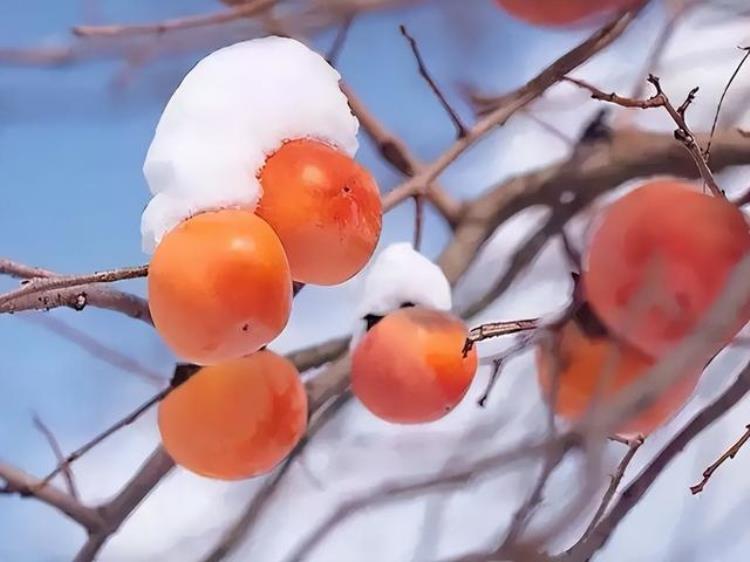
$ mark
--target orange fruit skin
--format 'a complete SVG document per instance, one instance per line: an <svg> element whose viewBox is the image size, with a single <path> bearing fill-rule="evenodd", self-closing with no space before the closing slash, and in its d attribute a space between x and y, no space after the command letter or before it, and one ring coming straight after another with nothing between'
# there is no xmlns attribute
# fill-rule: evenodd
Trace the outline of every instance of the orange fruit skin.
<svg viewBox="0 0 750 562"><path fill-rule="evenodd" d="M281 243L271 227L253 213L235 209L202 213L184 221L167 234L156 249L149 268L148 283L149 306L154 323L162 338L178 357L183 360L202 365L212 364L253 353L276 337L285 327L290 313L292 300L292 283L288 264Z"/></svg>
<svg viewBox="0 0 750 562"><path fill-rule="evenodd" d="M248 478L268 472L290 453L305 432L307 421L307 398L297 370L289 360L265 349L247 357L203 368L171 393L159 404L158 423L164 447L177 464L195 473L215 479L232 480Z"/></svg>
<svg viewBox="0 0 750 562"><path fill-rule="evenodd" d="M303 139L288 142L268 158L260 176L263 193L256 212L274 228L284 245L295 281L323 285L332 285L344 282L356 274L366 265L373 253L379 239L382 223L382 205L377 184L369 172L347 155L321 142Z"/></svg>
<svg viewBox="0 0 750 562"><path fill-rule="evenodd" d="M654 359L623 342L607 337L591 337L584 334L574 321L568 321L559 333L556 356L550 355L553 350L545 346L538 346L536 354L538 378L544 394L548 398L555 368L559 369L559 383L555 406L556 414L574 422L586 414L593 399L599 399L605 404L614 400L621 392L644 376L656 364ZM685 405L695 388L702 372L700 368L684 376L650 406L631 419L625 421L618 429L618 434L627 437L649 434L668 421Z"/></svg>
<svg viewBox="0 0 750 562"><path fill-rule="evenodd" d="M410 424L429 422L443 417L459 403L470 386L477 368L477 356L474 348L464 358L462 352L468 332L461 321L449 313L420 307L412 307L399 310L387 315L364 335L352 355L352 390L359 400L377 417L393 423Z"/></svg>
<svg viewBox="0 0 750 562"><path fill-rule="evenodd" d="M621 338L653 356L661 356L694 330L723 290L730 275L739 262L750 250L750 233L744 215L727 200L703 193L689 184L676 181L662 180L648 183L609 205L591 236L584 265L583 284L587 300L606 326ZM725 337L713 344L716 352L733 338L750 317L750 305L741 310L737 324L729 329Z"/></svg>
<svg viewBox="0 0 750 562"><path fill-rule="evenodd" d="M530 24L540 26L564 26L579 23L592 17L616 10L635 6L637 0L496 0L498 5L511 15Z"/></svg>

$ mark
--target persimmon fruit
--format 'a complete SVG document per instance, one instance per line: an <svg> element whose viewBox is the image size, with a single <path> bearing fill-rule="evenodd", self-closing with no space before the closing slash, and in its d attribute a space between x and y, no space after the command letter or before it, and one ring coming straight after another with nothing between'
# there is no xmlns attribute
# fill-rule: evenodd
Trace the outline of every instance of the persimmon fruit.
<svg viewBox="0 0 750 562"><path fill-rule="evenodd" d="M496 0L497 4L509 14L532 25L545 26L565 26L579 23L600 15L620 9L625 9L636 5L637 0Z"/></svg>
<svg viewBox="0 0 750 562"><path fill-rule="evenodd" d="M216 479L233 480L252 477L268 472L290 453L305 431L307 422L307 398L297 370L290 361L270 351L263 350L246 357L203 368L174 390L159 404L158 423L164 447L177 464L195 473Z"/></svg>
<svg viewBox="0 0 750 562"><path fill-rule="evenodd" d="M472 381L477 368L477 358L475 348L464 355L463 350L468 332L463 322L448 312L420 307L401 308L385 316L364 335L352 354L352 391L366 408L379 418L395 423L410 424L434 421L446 415L462 400Z"/></svg>
<svg viewBox="0 0 750 562"><path fill-rule="evenodd" d="M332 285L344 282L356 274L367 264L375 249L380 235L382 223L382 206L377 184L369 172L346 154L324 143L309 139L300 139L287 142L268 158L259 176L263 192L256 213L273 227L281 240L289 260L292 277L296 281L321 285Z"/></svg>
<svg viewBox="0 0 750 562"><path fill-rule="evenodd" d="M270 226L252 212L238 209L203 212L182 222L165 236L156 249L149 268L148 281L149 307L154 324L162 338L180 359L202 365L217 363L253 353L274 339L285 327L291 310L292 284L288 263L280 241Z"/></svg>
<svg viewBox="0 0 750 562"><path fill-rule="evenodd" d="M613 400L626 388L642 378L657 361L626 343L605 334L588 335L574 319L569 321L558 331L556 344L551 346L540 344L537 348L536 356L538 379L545 396L549 397L554 374L558 375L557 392L554 402L554 410L558 415L571 421L579 420L597 399L605 405ZM647 435L668 421L685 405L698 382L702 369L698 368L680 379L647 408L624 422L618 429L618 434L624 436Z"/></svg>
<svg viewBox="0 0 750 562"><path fill-rule="evenodd" d="M583 278L584 292L593 309L610 330L648 354L661 356L695 329L723 290L733 270L750 250L750 231L743 213L726 199L705 193L690 184L673 180L660 180L646 183L613 203L605 209L599 223L593 230L585 258ZM737 321L730 327L722 340L715 342L716 352L730 340L750 318L750 305L737 310Z"/></svg>

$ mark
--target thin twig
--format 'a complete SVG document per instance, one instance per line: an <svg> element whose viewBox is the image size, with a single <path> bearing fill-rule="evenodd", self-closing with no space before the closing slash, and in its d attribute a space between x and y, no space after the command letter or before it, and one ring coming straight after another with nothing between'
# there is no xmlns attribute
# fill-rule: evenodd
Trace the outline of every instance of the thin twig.
<svg viewBox="0 0 750 562"><path fill-rule="evenodd" d="M158 22L128 25L79 25L72 28L73 33L82 37L104 37L127 36L150 34L161 34L181 30L218 25L258 15L272 7L278 0L248 0L247 2L231 9L223 10L207 14L202 14L171 19Z"/></svg>
<svg viewBox="0 0 750 562"><path fill-rule="evenodd" d="M712 142L718 123L721 110L728 91L744 65L750 56L750 47L743 47L739 49L746 51L727 83L723 91L718 105L715 114L710 133L708 142L705 151L705 155L706 161L710 161L710 155Z"/></svg>
<svg viewBox="0 0 750 562"><path fill-rule="evenodd" d="M542 119L530 111L524 110L526 111L521 112L522 115L536 124L551 135L559 140L568 147L575 146L576 142L573 138L552 124Z"/></svg>
<svg viewBox="0 0 750 562"><path fill-rule="evenodd" d="M302 540L288 557L286 562L299 562L309 557L316 546L320 544L337 525L365 508L389 503L401 498L432 492L442 489L451 489L466 485L475 479L501 467L505 468L510 464L525 459L538 457L546 452L550 446L557 446L566 451L579 445L580 439L572 433L567 433L551 444L546 440L528 445L524 445L494 454L474 463L469 467L464 467L442 472L435 476L404 482L388 482L362 496L352 498L344 502L331 514L323 519L313 532Z"/></svg>
<svg viewBox="0 0 750 562"><path fill-rule="evenodd" d="M72 471L68 465L64 460L64 454L55 436L49 428L36 413L33 417L33 422L35 426L45 438L50 446L59 465L63 465L62 474L67 486L68 492L74 499L79 499L79 495L75 483Z"/></svg>
<svg viewBox="0 0 750 562"><path fill-rule="evenodd" d="M597 524L605 514L620 485L629 464L644 441L642 435L627 441L628 449L618 465L615 473L611 476L610 483L604 494L600 503L589 525L584 533L583 538L588 537L594 530Z"/></svg>
<svg viewBox="0 0 750 562"><path fill-rule="evenodd" d="M441 155L429 165L383 197L383 207L386 211L399 203L406 197L425 191L438 177L449 166L467 150L487 134L506 123L515 113L525 107L579 66L610 45L624 32L635 17L631 12L620 16L600 29L579 45L556 60L518 90L504 97L502 103L480 120L467 132L465 137L458 140Z"/></svg>
<svg viewBox="0 0 750 562"><path fill-rule="evenodd" d="M746 425L746 431L736 442L702 473L702 480L697 484L690 487L691 493L694 495L701 493L715 472L727 461L733 459L748 440L750 440L750 425Z"/></svg>
<svg viewBox="0 0 750 562"><path fill-rule="evenodd" d="M162 447L158 446L132 478L110 502L96 508L105 520L106 525L90 533L87 541L75 557L74 562L93 562L101 549L110 537L114 534L133 511L152 490L171 470L174 466L174 462Z"/></svg>
<svg viewBox="0 0 750 562"><path fill-rule="evenodd" d="M460 117L447 100L445 96L440 88L431 76L422 57L417 43L413 36L410 34L404 25L400 25L399 29L401 33L407 40L418 65L419 72L437 98L456 128L458 138L464 138L467 134L467 128L463 123Z"/></svg>
<svg viewBox="0 0 750 562"><path fill-rule="evenodd" d="M15 300L43 292L53 290L100 283L107 283L146 276L148 272L148 265L128 267L80 275L71 275L36 277L32 277L19 288L0 295L0 305L8 304Z"/></svg>
<svg viewBox="0 0 750 562"><path fill-rule="evenodd" d="M32 497L58 510L90 532L94 532L104 527L104 520L97 510L81 504L77 499L54 486L47 486L39 487L36 479L22 471L12 466L0 462L0 479L6 482L5 486L0 489L1 494L17 494L23 497Z"/></svg>
<svg viewBox="0 0 750 562"><path fill-rule="evenodd" d="M464 345L463 352L465 356L473 347L477 343L489 339L503 336L525 331L534 330L539 327L539 318L527 319L511 321L493 322L486 323L471 329Z"/></svg>
<svg viewBox="0 0 750 562"><path fill-rule="evenodd" d="M732 385L714 401L703 409L686 424L626 488L608 514L601 519L588 537L583 538L566 551L555 557L558 562L583 562L588 560L605 545L620 523L640 501L674 458L678 456L693 439L727 412L750 392L750 364L742 370Z"/></svg>
<svg viewBox="0 0 750 562"><path fill-rule="evenodd" d="M607 93L581 80L566 77L567 81L589 91L593 99L607 102L629 108L647 109L660 107L664 108L676 124L675 137L688 150L696 164L705 183L714 195L723 197L724 193L719 187L706 161L706 157L685 120L685 112L694 100L698 91L697 87L690 91L686 99L679 107L675 107L662 89L659 78L650 74L647 81L652 84L656 91L655 95L646 99L636 99L620 96L614 93Z"/></svg>
<svg viewBox="0 0 750 562"><path fill-rule="evenodd" d="M421 248L423 225L423 198L420 194L413 197L415 208L414 233L413 238L413 245L415 250L419 252Z"/></svg>
<svg viewBox="0 0 750 562"><path fill-rule="evenodd" d="M558 447L551 447L549 452L545 457L541 471L537 478L536 483L530 494L521 506L517 509L512 518L510 526L504 539L498 550L500 552L509 550L516 543L523 533L528 525L535 511L542 501L544 489L552 474L563 459L567 452L564 448Z"/></svg>
<svg viewBox="0 0 750 562"><path fill-rule="evenodd" d="M142 364L135 359L103 343L89 334L54 316L34 314L21 316L23 319L39 325L78 346L93 357L125 372L133 374L154 385L163 386L167 381L166 377Z"/></svg>
<svg viewBox="0 0 750 562"><path fill-rule="evenodd" d="M146 300L134 295L107 286L94 284L90 285L75 286L51 291L45 291L40 295L29 295L0 306L0 313L11 313L29 310L48 310L58 307L67 307L80 311L89 306L115 311L147 323L152 324L150 313ZM0 259L0 274L24 279L41 278L59 278L64 276L55 272L5 259Z"/></svg>
<svg viewBox="0 0 750 562"><path fill-rule="evenodd" d="M172 387L168 387L153 396L127 415L116 422L87 442L62 459L55 468L44 477L37 485L41 488L46 487L53 478L62 472L68 470L73 463L117 431L135 422L143 414L166 397L172 389Z"/></svg>
<svg viewBox="0 0 750 562"><path fill-rule="evenodd" d="M358 118L363 129L375 144L384 160L395 169L406 176L411 177L423 170L424 165L409 149L404 141L387 129L377 117L365 106L363 102L352 90L347 84L342 82L340 87L347 97L352 111ZM460 217L462 205L446 192L439 182L434 182L425 193L426 198L443 217L453 229L456 225ZM409 197L409 193L405 193L403 197ZM398 203L393 201L392 206Z"/></svg>
<svg viewBox="0 0 750 562"><path fill-rule="evenodd" d="M332 44L326 56L326 60L331 66L335 66L342 51L346 43L350 29L354 20L353 16L345 19L344 23L339 28Z"/></svg>
<svg viewBox="0 0 750 562"><path fill-rule="evenodd" d="M485 407L490 395L496 384L503 369L509 360L526 350L529 346L532 338L527 335L520 335L517 339L510 347L504 350L496 357L492 361L493 366L491 371L490 376L484 391L477 402L478 406L483 408Z"/></svg>

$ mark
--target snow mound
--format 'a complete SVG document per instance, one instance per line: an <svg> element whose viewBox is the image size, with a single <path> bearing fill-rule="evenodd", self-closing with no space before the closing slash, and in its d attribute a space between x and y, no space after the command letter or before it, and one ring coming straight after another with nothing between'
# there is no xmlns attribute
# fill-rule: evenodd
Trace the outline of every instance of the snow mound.
<svg viewBox="0 0 750 562"><path fill-rule="evenodd" d="M362 296L356 309L356 322L351 345L355 345L366 329L365 315L383 316L407 303L448 311L452 306L451 288L441 269L426 257L414 249L409 242L400 242L386 247L372 262L366 274L362 289Z"/></svg>
<svg viewBox="0 0 750 562"><path fill-rule="evenodd" d="M170 99L161 117L142 169L154 197L143 214L141 227L144 251L151 253L163 236L181 221L201 211L227 207L254 208L261 195L261 187L257 177L268 156L290 139L312 138L328 143L354 157L358 147L357 134L359 125L339 87L340 74L319 55L296 40L272 36L238 43L218 50L204 58L187 74Z"/></svg>

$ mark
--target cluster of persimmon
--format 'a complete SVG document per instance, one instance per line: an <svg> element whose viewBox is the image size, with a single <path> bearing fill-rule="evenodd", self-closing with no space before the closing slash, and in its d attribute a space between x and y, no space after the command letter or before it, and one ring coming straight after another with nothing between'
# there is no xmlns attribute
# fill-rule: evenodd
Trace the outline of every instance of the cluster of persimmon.
<svg viewBox="0 0 750 562"><path fill-rule="evenodd" d="M532 25L543 26L567 26L594 21L608 14L636 6L642 0L496 0L499 6L509 14Z"/></svg>
<svg viewBox="0 0 750 562"><path fill-rule="evenodd" d="M367 265L380 237L382 210L378 187L369 172L354 160L357 124L338 85L339 76L322 58L296 41L273 37L233 45L207 56L187 75L164 110L143 169L154 197L143 215L144 247L155 247L148 273L149 308L156 330L178 358L203 367L161 401L158 418L163 444L176 462L194 472L214 478L231 479L251 477L270 470L291 451L306 429L307 399L297 370L289 361L264 348L286 327L293 299L293 282L333 285L346 281Z"/></svg>
<svg viewBox="0 0 750 562"><path fill-rule="evenodd" d="M557 379L554 407L561 416L574 420L585 414L597 399L607 404L623 389L646 375L654 365L699 328L700 324L724 289L730 276L740 261L750 253L750 231L744 214L724 197L705 193L698 187L685 182L665 179L647 182L608 206L593 228L584 258L582 281L583 311L567 321L558 332L555 345L541 345L537 352L539 379L546 392L553 388L552 381ZM621 435L648 434L667 421L686 403L709 359L728 344L750 319L749 304L737 311L736 321L730 322L723 337L714 342L705 342L705 360L686 373L650 406L635 417L624 421L620 428Z"/></svg>

